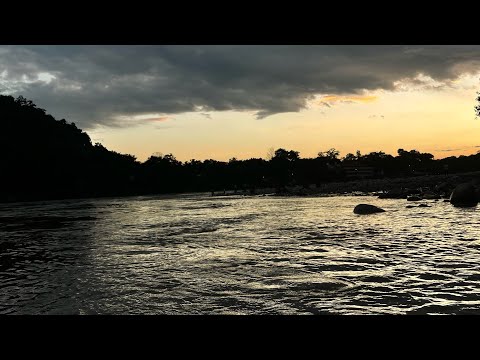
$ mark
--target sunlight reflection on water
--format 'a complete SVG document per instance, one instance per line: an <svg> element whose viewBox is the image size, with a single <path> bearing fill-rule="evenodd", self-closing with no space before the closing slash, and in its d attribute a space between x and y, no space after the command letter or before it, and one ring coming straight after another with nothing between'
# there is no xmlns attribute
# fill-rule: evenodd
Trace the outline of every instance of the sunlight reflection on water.
<svg viewBox="0 0 480 360"><path fill-rule="evenodd" d="M0 205L0 313L27 314L340 314L367 314L480 313L480 229L477 209L458 209L445 202L427 201L431 207L406 209L406 200L379 199L372 197L215 197L193 195L173 197L140 197L117 199L94 199ZM359 203L370 203L384 208L387 212L366 216L353 215L353 207Z"/></svg>

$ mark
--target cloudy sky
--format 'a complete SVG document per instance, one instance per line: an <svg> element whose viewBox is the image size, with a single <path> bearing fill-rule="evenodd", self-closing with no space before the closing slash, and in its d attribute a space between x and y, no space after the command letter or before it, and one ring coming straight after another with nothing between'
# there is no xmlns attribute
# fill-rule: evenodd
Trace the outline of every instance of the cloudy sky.
<svg viewBox="0 0 480 360"><path fill-rule="evenodd" d="M480 148L480 119L476 120L473 109L477 92L480 88L480 46L333 45L323 46L225 46L80 46L0 46L0 94L24 95L58 119L64 118L86 131L94 142L100 142L112 150L136 155L142 161L155 152L172 153L180 160L266 157L268 149L282 147L299 151L302 157L315 156L318 151L336 147L342 155L359 150L363 153L382 150L393 155L399 147L431 152L438 158L455 155L476 153Z"/></svg>

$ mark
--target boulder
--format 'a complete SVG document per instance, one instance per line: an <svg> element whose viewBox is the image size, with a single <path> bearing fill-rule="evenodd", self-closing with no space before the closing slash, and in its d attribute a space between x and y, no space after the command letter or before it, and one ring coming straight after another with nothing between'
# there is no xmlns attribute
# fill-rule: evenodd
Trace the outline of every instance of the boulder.
<svg viewBox="0 0 480 360"><path fill-rule="evenodd" d="M458 207L475 207L478 203L478 197L477 192L473 184L469 183L465 183L457 185L453 191L450 197L450 202L453 206Z"/></svg>
<svg viewBox="0 0 480 360"><path fill-rule="evenodd" d="M443 182L435 186L435 190L439 191L440 192L448 192L454 187L448 182Z"/></svg>
<svg viewBox="0 0 480 360"><path fill-rule="evenodd" d="M368 204L359 204L354 208L353 212L356 214L364 215L365 214L370 214L384 212L386 211L376 206Z"/></svg>
<svg viewBox="0 0 480 360"><path fill-rule="evenodd" d="M422 199L421 197L417 196L411 196L407 198L407 201L421 201Z"/></svg>
<svg viewBox="0 0 480 360"><path fill-rule="evenodd" d="M394 189L380 194L378 197L378 198L383 199L396 199L404 197L406 194L401 190L403 189Z"/></svg>

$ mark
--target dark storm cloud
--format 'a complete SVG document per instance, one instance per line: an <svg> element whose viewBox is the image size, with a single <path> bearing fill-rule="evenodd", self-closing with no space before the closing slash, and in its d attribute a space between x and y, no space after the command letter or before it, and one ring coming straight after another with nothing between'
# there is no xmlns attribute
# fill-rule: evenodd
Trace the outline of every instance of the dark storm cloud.
<svg viewBox="0 0 480 360"><path fill-rule="evenodd" d="M31 99L56 117L63 117L88 129L96 124L125 126L126 122L114 120L119 116L143 114L173 114L191 111L240 110L256 111L259 118L278 113L299 111L306 106L306 102L316 94L355 94L365 90L394 89L394 82L406 78L413 78L420 72L440 82L455 78L462 73L477 70L480 63L480 46L475 46L5 46L0 48L0 92L16 95L21 94ZM48 74L55 76L49 82Z"/></svg>

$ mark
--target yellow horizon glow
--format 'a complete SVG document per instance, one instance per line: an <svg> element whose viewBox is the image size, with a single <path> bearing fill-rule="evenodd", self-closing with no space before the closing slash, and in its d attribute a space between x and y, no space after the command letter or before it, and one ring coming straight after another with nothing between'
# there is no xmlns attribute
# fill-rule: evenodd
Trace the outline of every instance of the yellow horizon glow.
<svg viewBox="0 0 480 360"><path fill-rule="evenodd" d="M329 94L317 96L307 108L298 112L276 114L260 120L255 118L255 111L247 111L199 112L172 115L152 114L139 116L134 119L136 126L120 128L99 128L87 131L94 142L99 141L110 150L135 155L139 161L144 161L155 152L171 153L180 161L213 159L226 162L233 157L239 159L266 158L268 150L282 148L299 151L302 158L315 157L317 153L333 147L340 151L341 157L359 150L364 154L374 151L382 151L396 156L398 148L432 153L436 159L452 156L475 154L480 148L480 119L476 120L473 108L476 103L476 91L480 88L477 73L461 77L441 87L427 79L417 87L410 87L408 79L401 83L396 91L380 90L362 94L342 95ZM330 106L321 106L325 101Z"/></svg>

